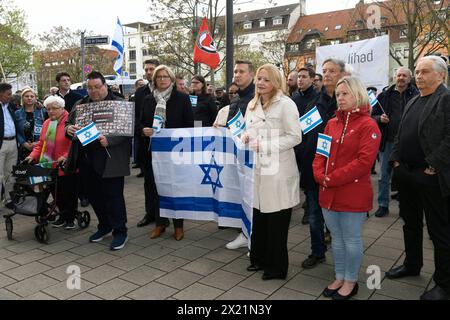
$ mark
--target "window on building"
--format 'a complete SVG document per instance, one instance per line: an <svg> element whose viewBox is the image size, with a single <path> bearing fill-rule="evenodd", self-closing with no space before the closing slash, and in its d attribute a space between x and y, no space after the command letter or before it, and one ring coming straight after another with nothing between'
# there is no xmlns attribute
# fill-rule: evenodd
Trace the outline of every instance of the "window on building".
<svg viewBox="0 0 450 320"><path fill-rule="evenodd" d="M133 47L132 48L136 47L136 38L129 38L129 47Z"/></svg>
<svg viewBox="0 0 450 320"><path fill-rule="evenodd" d="M260 28L261 27L265 27L266 25L266 21L264 20L260 20L259 23Z"/></svg>
<svg viewBox="0 0 450 320"><path fill-rule="evenodd" d="M335 28L335 30L340 30L342 27L342 25L336 25Z"/></svg>
<svg viewBox="0 0 450 320"><path fill-rule="evenodd" d="M295 44L291 45L291 51L295 52L298 51L299 51L299 45L298 44Z"/></svg>
<svg viewBox="0 0 450 320"><path fill-rule="evenodd" d="M281 18L275 18L273 19L273 23L274 27L276 25L282 25L283 21L283 19Z"/></svg>
<svg viewBox="0 0 450 320"><path fill-rule="evenodd" d="M149 54L148 49L142 49L142 55L144 56L148 56Z"/></svg>
<svg viewBox="0 0 450 320"><path fill-rule="evenodd" d="M133 61L136 60L136 50L130 50L129 53L129 60Z"/></svg>
<svg viewBox="0 0 450 320"><path fill-rule="evenodd" d="M403 57L403 52L402 48L396 48L394 54L397 59L402 59Z"/></svg>
<svg viewBox="0 0 450 320"><path fill-rule="evenodd" d="M252 22L246 22L245 24L244 22L243 28L246 29L251 29L252 27Z"/></svg>
<svg viewBox="0 0 450 320"><path fill-rule="evenodd" d="M331 45L340 44L341 43L340 39L333 39L335 40L331 40L330 43Z"/></svg>
<svg viewBox="0 0 450 320"><path fill-rule="evenodd" d="M130 63L129 66L129 72L132 73L136 73L136 63Z"/></svg>
<svg viewBox="0 0 450 320"><path fill-rule="evenodd" d="M407 29L405 28L401 30L400 33L399 38L407 38Z"/></svg>
<svg viewBox="0 0 450 320"><path fill-rule="evenodd" d="M434 5L440 5L441 4L441 0L435 0L433 1Z"/></svg>
<svg viewBox="0 0 450 320"><path fill-rule="evenodd" d="M404 48L403 53L403 55L404 59L408 59L409 57L409 48Z"/></svg>
<svg viewBox="0 0 450 320"><path fill-rule="evenodd" d="M328 31L329 29L329 27L327 25L324 29L324 31Z"/></svg>

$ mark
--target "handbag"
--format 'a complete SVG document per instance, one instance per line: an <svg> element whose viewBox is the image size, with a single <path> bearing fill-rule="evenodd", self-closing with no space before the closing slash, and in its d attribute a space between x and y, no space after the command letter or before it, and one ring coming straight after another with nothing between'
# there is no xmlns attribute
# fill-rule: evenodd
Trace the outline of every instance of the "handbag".
<svg viewBox="0 0 450 320"><path fill-rule="evenodd" d="M39 202L37 197L33 195L25 195L19 197L14 200L14 212L18 214L29 215L36 215L38 214L38 210Z"/></svg>

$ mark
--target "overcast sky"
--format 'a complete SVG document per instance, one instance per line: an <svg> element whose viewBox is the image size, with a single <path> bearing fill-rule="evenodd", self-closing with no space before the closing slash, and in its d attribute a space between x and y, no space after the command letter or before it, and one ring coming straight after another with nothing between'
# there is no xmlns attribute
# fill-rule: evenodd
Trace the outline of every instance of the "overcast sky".
<svg viewBox="0 0 450 320"><path fill-rule="evenodd" d="M78 0L74 1L48 0L11 0L17 6L25 11L27 15L27 21L31 35L35 36L40 33L50 30L53 26L57 26L61 25L73 29L81 29L92 30L95 34L112 36L114 29L117 15L123 24L139 21L146 22L154 21L155 15L149 8L148 0ZM330 11L348 8L354 5L359 0L306 0L307 7L306 8L308 14ZM269 6L268 2L274 3L278 6L299 2L294 0L238 0L238 3L245 3L234 7L234 11L239 12L263 8ZM240 7L241 11L237 11Z"/></svg>

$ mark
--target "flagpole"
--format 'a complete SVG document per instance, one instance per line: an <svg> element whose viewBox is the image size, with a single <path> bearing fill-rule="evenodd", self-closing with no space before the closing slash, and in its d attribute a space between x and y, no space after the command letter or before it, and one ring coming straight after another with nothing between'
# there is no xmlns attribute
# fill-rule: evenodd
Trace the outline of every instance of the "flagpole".
<svg viewBox="0 0 450 320"><path fill-rule="evenodd" d="M377 103L380 107L384 115L385 113L387 115L385 111L377 99Z"/></svg>
<svg viewBox="0 0 450 320"><path fill-rule="evenodd" d="M327 177L328 172L329 158L328 156L327 158L326 166L325 173L325 177ZM325 191L325 187L323 187L323 191Z"/></svg>

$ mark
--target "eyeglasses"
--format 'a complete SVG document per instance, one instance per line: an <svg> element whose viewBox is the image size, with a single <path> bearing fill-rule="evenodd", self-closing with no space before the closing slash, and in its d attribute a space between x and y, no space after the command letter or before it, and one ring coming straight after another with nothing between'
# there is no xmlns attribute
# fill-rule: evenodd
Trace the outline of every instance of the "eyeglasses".
<svg viewBox="0 0 450 320"><path fill-rule="evenodd" d="M159 80L165 80L170 79L170 76L156 76L156 79Z"/></svg>
<svg viewBox="0 0 450 320"><path fill-rule="evenodd" d="M199 81L191 81L191 84L198 84L202 82Z"/></svg>
<svg viewBox="0 0 450 320"><path fill-rule="evenodd" d="M232 95L234 95L238 93L236 92L230 92L227 94Z"/></svg>

